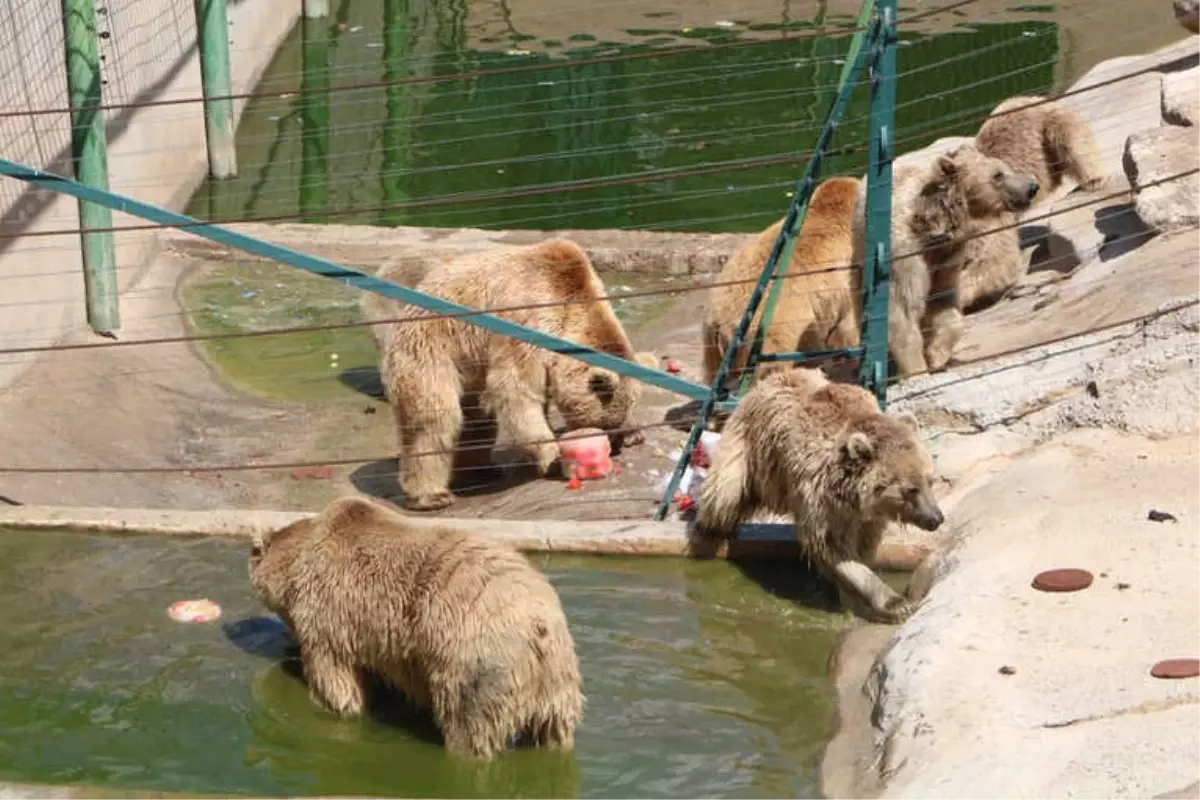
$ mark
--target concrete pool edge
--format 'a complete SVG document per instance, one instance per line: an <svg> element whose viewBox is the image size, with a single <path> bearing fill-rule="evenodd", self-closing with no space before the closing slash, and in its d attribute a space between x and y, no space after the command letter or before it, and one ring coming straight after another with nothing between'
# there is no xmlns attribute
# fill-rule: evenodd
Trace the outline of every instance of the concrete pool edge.
<svg viewBox="0 0 1200 800"><path fill-rule="evenodd" d="M702 551L692 545L685 522L626 519L595 521L464 519L407 515L416 524L427 527L454 527L474 531L527 553L565 553L585 555L727 558L796 557L800 554L789 524L754 524L745 526L738 541ZM185 536L223 536L248 538L313 515L309 512L222 509L202 510L21 505L0 508L0 528L17 528L27 530L68 530L89 533ZM882 570L913 571L933 548L932 542L884 541L876 555L876 566Z"/></svg>

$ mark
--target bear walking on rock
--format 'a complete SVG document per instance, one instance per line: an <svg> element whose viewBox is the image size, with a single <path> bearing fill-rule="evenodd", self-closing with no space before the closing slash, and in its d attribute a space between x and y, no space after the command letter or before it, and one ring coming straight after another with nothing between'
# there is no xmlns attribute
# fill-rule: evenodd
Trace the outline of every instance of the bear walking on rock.
<svg viewBox="0 0 1200 800"><path fill-rule="evenodd" d="M261 601L284 621L299 643L304 672L314 700L339 715L359 715L365 708L364 674L371 673L400 690L415 706L430 709L450 752L487 757L505 749L515 734L538 746L569 749L585 705L575 647L557 594L547 579L515 550L459 530L415 527L400 514L363 498L347 497L333 501L321 513L265 535L254 544L249 562L251 580Z"/></svg>
<svg viewBox="0 0 1200 800"><path fill-rule="evenodd" d="M1084 190L1095 190L1105 183L1106 173L1097 143L1089 126L1073 110L1041 96L1014 96L1000 103L981 126L975 138L976 147L987 156L1001 159L1015 169L1028 174L1043 188L1045 196L1049 198L1068 178Z"/></svg>
<svg viewBox="0 0 1200 800"><path fill-rule="evenodd" d="M853 250L851 238L852 215L859 189L859 181L851 177L833 177L821 183L813 192L805 218L798 235L770 324L765 332L762 353L780 353L855 347L860 341L861 271L851 268ZM724 266L714 282L733 285L716 285L711 289L703 331L703 357L705 381L711 385L747 305L754 286L769 257L785 221L780 219L735 253ZM744 367L748 354L748 341L734 359L731 376ZM750 325L748 339L752 338L764 312L761 304ZM760 376L775 370L762 368Z"/></svg>
<svg viewBox="0 0 1200 800"><path fill-rule="evenodd" d="M543 477L559 459L558 448L547 415L550 403L556 407L569 429L594 428L613 432L626 424L640 397L641 385L637 380L450 318L371 294L363 299L364 314L368 320L403 318L375 333L381 353L381 378L396 421L399 441L399 478L406 509L435 510L452 504L450 485L457 449L460 468L487 467L499 427L532 456ZM418 290L476 309L497 308L496 316L647 366L657 366L657 358L651 353L636 353L605 296L605 289L582 248L567 240L550 240L530 247L473 253L433 266L416 286ZM615 445L637 443L637 435L624 435Z"/></svg>
<svg viewBox="0 0 1200 800"><path fill-rule="evenodd" d="M873 396L859 386L830 382L819 370L799 368L766 376L746 394L728 420L701 493L696 529L701 535L717 539L735 538L740 525L760 511L793 516L798 545L823 575L836 584L852 606L865 601L864 617L895 624L910 616L913 606L869 568L888 524L901 521L932 532L942 525L943 515L933 494L933 462L920 437L919 426L912 414L889 415L880 411Z"/></svg>
<svg viewBox="0 0 1200 800"><path fill-rule="evenodd" d="M960 277L968 254L966 244L1007 219L1008 214L1028 208L1039 190L1037 181L997 158L986 156L973 146L964 145L926 162L917 153L898 158L893 166L891 286L889 304L889 351L902 377L941 369L948 363L965 329L958 293ZM854 212L853 263L863 265L866 252L865 233L866 185L863 180Z"/></svg>
<svg viewBox="0 0 1200 800"><path fill-rule="evenodd" d="M981 127L975 139L976 147L987 156L1001 159L1015 169L1031 175L1044 191L1039 193L1038 201L1051 200L1068 179L1084 190L1093 191L1104 185L1106 174L1097 144L1090 128L1074 111L1039 96L1021 96L1008 99L996 107ZM966 247L966 261L959 283L959 307L966 312L978 310L999 300L1027 274L1029 267L1028 255L1022 253L1018 229L1019 213L1006 213L996 220L994 233L971 240Z"/></svg>

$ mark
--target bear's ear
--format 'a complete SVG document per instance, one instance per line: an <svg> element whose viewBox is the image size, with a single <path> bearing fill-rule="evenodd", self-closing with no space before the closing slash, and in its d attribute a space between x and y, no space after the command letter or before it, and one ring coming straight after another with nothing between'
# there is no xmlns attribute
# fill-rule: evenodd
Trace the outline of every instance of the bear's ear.
<svg viewBox="0 0 1200 800"><path fill-rule="evenodd" d="M900 422L910 429L915 436L920 436L921 430L919 419L913 413L906 411L902 411L893 414L894 419Z"/></svg>
<svg viewBox="0 0 1200 800"><path fill-rule="evenodd" d="M844 445L847 453L853 459L861 461L868 461L874 457L874 448L873 444L868 436L860 431L857 431L849 435Z"/></svg>
<svg viewBox="0 0 1200 800"><path fill-rule="evenodd" d="M589 370L588 381L588 389L605 403L610 402L616 392L618 379L616 375L608 370L594 368Z"/></svg>
<svg viewBox="0 0 1200 800"><path fill-rule="evenodd" d="M957 171L957 165L952 156L944 154L938 156L935 162L935 172L939 177L948 178L954 176Z"/></svg>

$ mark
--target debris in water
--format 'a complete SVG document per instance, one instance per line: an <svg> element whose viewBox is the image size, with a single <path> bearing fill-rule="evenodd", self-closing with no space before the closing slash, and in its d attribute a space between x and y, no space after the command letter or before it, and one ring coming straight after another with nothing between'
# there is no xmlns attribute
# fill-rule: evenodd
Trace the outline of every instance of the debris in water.
<svg viewBox="0 0 1200 800"><path fill-rule="evenodd" d="M1118 582L1115 587L1119 590L1126 590L1130 588L1131 584L1124 582Z"/></svg>
<svg viewBox="0 0 1200 800"><path fill-rule="evenodd" d="M732 21L728 20L719 20L714 23L716 27L723 28L727 29L736 27L736 23Z"/></svg>
<svg viewBox="0 0 1200 800"><path fill-rule="evenodd" d="M219 618L221 614L221 608L214 602L207 599L178 601L167 608L167 614L174 621L185 623L200 623L213 621Z"/></svg>
<svg viewBox="0 0 1200 800"><path fill-rule="evenodd" d="M998 671L1000 675L1010 676L1016 673L1016 668L1011 666L1006 665L1000 667Z"/></svg>
<svg viewBox="0 0 1200 800"><path fill-rule="evenodd" d="M1160 522L1170 521L1173 522L1178 522L1178 519L1171 513L1155 509L1153 509L1148 512L1147 518L1149 521Z"/></svg>
<svg viewBox="0 0 1200 800"><path fill-rule="evenodd" d="M247 290L242 293L242 298L250 299L256 297L257 293L251 290Z"/></svg>

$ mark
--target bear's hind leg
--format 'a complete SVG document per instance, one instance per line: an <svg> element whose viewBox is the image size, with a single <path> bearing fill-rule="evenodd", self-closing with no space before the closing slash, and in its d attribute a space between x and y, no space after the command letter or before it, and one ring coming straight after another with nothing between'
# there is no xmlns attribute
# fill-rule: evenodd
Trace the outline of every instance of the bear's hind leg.
<svg viewBox="0 0 1200 800"><path fill-rule="evenodd" d="M344 662L321 648L304 647L301 652L305 678L309 686L311 697L317 704L340 716L358 716L363 712L365 705L365 693L361 675L356 666Z"/></svg>
<svg viewBox="0 0 1200 800"><path fill-rule="evenodd" d="M705 538L719 540L736 538L739 526L754 510L754 496L751 488L747 462L745 432L740 424L735 423L726 427L701 489L696 526L696 532Z"/></svg>
<svg viewBox="0 0 1200 800"><path fill-rule="evenodd" d="M419 511L440 509L449 506L453 501L450 485L457 443L462 429L463 417L460 401L461 382L452 364L450 370L424 367L422 377L408 376L414 385L405 383L396 388L393 406L400 444L399 467L399 481L405 508Z"/></svg>

